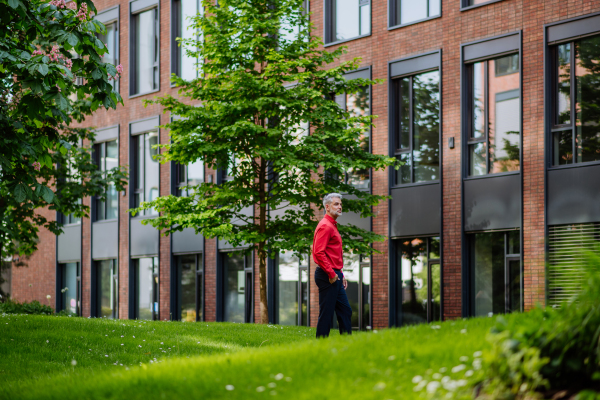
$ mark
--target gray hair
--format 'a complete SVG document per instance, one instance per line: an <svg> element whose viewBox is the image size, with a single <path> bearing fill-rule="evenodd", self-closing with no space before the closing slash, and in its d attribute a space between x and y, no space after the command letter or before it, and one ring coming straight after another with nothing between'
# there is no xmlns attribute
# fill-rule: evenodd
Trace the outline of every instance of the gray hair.
<svg viewBox="0 0 600 400"><path fill-rule="evenodd" d="M332 199L338 197L341 201L343 197L341 194L335 193L328 193L323 199L323 203L324 209L327 204L331 203Z"/></svg>

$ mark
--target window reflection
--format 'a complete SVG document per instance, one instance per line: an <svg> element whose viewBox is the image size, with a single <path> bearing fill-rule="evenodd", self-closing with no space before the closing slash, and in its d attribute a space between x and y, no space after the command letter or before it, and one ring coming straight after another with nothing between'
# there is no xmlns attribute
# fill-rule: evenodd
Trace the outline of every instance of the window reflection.
<svg viewBox="0 0 600 400"><path fill-rule="evenodd" d="M334 29L332 41L340 41L363 35L370 33L371 28L370 24L371 12L370 0L331 0L332 2Z"/></svg>
<svg viewBox="0 0 600 400"><path fill-rule="evenodd" d="M136 285L137 297L136 318L142 320L157 320L159 315L159 306L158 293L159 275L158 277L159 268L158 257L141 258L136 260L136 272L137 278Z"/></svg>
<svg viewBox="0 0 600 400"><path fill-rule="evenodd" d="M421 20L440 15L440 0L395 0L395 25L407 24L412 22Z"/></svg>
<svg viewBox="0 0 600 400"><path fill-rule="evenodd" d="M118 314L118 276L117 259L111 260L103 260L97 262L98 285L99 286L97 291L99 298L97 302L98 306L97 316L100 317L112 319L117 318Z"/></svg>
<svg viewBox="0 0 600 400"><path fill-rule="evenodd" d="M151 148L158 144L158 132L150 132L135 136L134 141L134 145L136 149L135 155L136 161L133 175L135 191L134 198L134 206L139 207L143 201L147 202L155 200L159 195L159 162L155 158L159 150ZM154 208L149 210L145 210L144 215L156 215Z"/></svg>
<svg viewBox="0 0 600 400"><path fill-rule="evenodd" d="M370 106L369 87L363 87L356 93L346 95L346 108L351 117L367 116L370 115ZM370 184L370 174L368 169L358 169L350 168L347 172L348 178L347 176L348 183L359 189L368 189ZM369 152L370 150L370 128L365 131L363 131L359 139L360 146L364 151Z"/></svg>
<svg viewBox="0 0 600 400"><path fill-rule="evenodd" d="M158 35L156 27L157 21L157 9L153 9L139 13L133 17L136 19L135 28L135 88L134 93L143 93L151 91L158 87L158 53L157 49L158 39Z"/></svg>

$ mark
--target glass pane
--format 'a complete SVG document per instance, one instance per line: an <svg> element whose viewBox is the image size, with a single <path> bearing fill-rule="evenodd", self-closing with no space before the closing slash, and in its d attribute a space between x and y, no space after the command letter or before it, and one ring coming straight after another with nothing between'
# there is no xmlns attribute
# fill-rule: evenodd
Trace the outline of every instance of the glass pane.
<svg viewBox="0 0 600 400"><path fill-rule="evenodd" d="M518 65L518 54L489 61L488 82L488 130L490 161L490 173L510 172L519 170L520 126L520 77ZM503 72L498 75L498 71Z"/></svg>
<svg viewBox="0 0 600 400"><path fill-rule="evenodd" d="M473 64L473 105L472 103L473 111L473 128L472 137L475 138L484 137L485 133L485 112L486 114L485 105L485 72L486 62L481 62Z"/></svg>
<svg viewBox="0 0 600 400"><path fill-rule="evenodd" d="M512 312L520 312L522 307L521 300L521 279L520 260L508 260L509 278L509 310Z"/></svg>
<svg viewBox="0 0 600 400"><path fill-rule="evenodd" d="M432 237L430 238L429 239L429 260L439 259L440 257L440 238L438 237Z"/></svg>
<svg viewBox="0 0 600 400"><path fill-rule="evenodd" d="M361 329L365 330L370 328L370 324L370 305L371 299L370 292L371 284L370 286L371 276L371 268L367 266L368 267L362 267L362 315L362 324Z"/></svg>
<svg viewBox="0 0 600 400"><path fill-rule="evenodd" d="M472 176L485 175L487 171L486 158L486 143L476 143L478 144L469 145L469 175Z"/></svg>
<svg viewBox="0 0 600 400"><path fill-rule="evenodd" d="M154 89L154 69L155 57L154 53L155 39L154 35L155 21L155 9L151 9L137 15L135 50L136 50L136 58L135 62L136 68L135 72L137 93L142 93L150 91Z"/></svg>
<svg viewBox="0 0 600 400"><path fill-rule="evenodd" d="M571 122L571 70L570 60L571 56L571 43L558 45L557 52L557 79L558 77L557 88L556 109L557 114L556 123L560 125L563 124L570 124Z"/></svg>
<svg viewBox="0 0 600 400"><path fill-rule="evenodd" d="M352 117L365 116L370 115L369 91L368 87L364 87L356 93L346 95L346 106L351 118ZM348 183L360 189L368 189L370 184L369 169L351 169L348 170ZM362 149L367 152L369 151L370 143L370 132L367 130L362 133L359 142Z"/></svg>
<svg viewBox="0 0 600 400"><path fill-rule="evenodd" d="M370 13L371 9L370 4L366 4L361 6L360 9L360 35L362 35L369 34L371 30L371 17Z"/></svg>
<svg viewBox="0 0 600 400"><path fill-rule="evenodd" d="M435 180L439 179L439 71L434 71L418 75L413 78L413 152L414 174L414 182L421 182Z"/></svg>
<svg viewBox="0 0 600 400"><path fill-rule="evenodd" d="M429 0L429 15L427 16L431 17L436 16L441 14L441 0Z"/></svg>
<svg viewBox="0 0 600 400"><path fill-rule="evenodd" d="M576 83L576 140L577 162L583 162L600 161L600 63L600 36L590 37L576 43L575 63Z"/></svg>
<svg viewBox="0 0 600 400"><path fill-rule="evenodd" d="M399 23L404 24L419 20L424 19L428 17L428 0L399 0L400 16Z"/></svg>
<svg viewBox="0 0 600 400"><path fill-rule="evenodd" d="M159 193L158 189L159 185L159 162L152 157L157 154L157 150L152 148L153 146L158 144L158 133L154 132L143 135L146 142L145 149L145 182L144 186L145 198L146 201L152 201L158 197ZM157 214L153 209L146 213L150 215L155 215Z"/></svg>
<svg viewBox="0 0 600 400"><path fill-rule="evenodd" d="M473 316L486 316L505 312L505 266L504 243L504 233L500 232L498 233L484 233L472 235L471 248L471 264L472 302L471 304Z"/></svg>
<svg viewBox="0 0 600 400"><path fill-rule="evenodd" d="M186 322L196 322L196 259L195 255L187 255L185 256L180 256L180 297L181 317L181 321Z"/></svg>
<svg viewBox="0 0 600 400"><path fill-rule="evenodd" d="M278 296L278 323L281 325L298 325L298 299L299 259L290 251L280 251L278 259L278 265L279 275L277 292Z"/></svg>
<svg viewBox="0 0 600 400"><path fill-rule="evenodd" d="M347 297L352 310L351 323L352 328L359 328L359 315L361 308L359 305L359 291L360 257L358 254L344 253L343 258L344 264L343 269L343 273L348 283L348 286L346 290Z"/></svg>
<svg viewBox="0 0 600 400"><path fill-rule="evenodd" d="M245 285L244 256L236 254L224 254L225 295L224 314L224 320L228 322L236 322L241 323L245 322L244 314L245 306Z"/></svg>
<svg viewBox="0 0 600 400"><path fill-rule="evenodd" d="M430 264L431 272L431 309L430 322L437 321L441 321L441 271L440 264Z"/></svg>
<svg viewBox="0 0 600 400"><path fill-rule="evenodd" d="M103 143L95 145L95 151L97 156L98 164L98 169L101 171L105 171L106 162L105 145L106 144ZM105 202L101 199L99 197L96 201L96 220L100 221L106 219L105 210Z"/></svg>
<svg viewBox="0 0 600 400"><path fill-rule="evenodd" d="M492 0L467 0L467 5L471 6L472 5L482 4L488 2Z"/></svg>
<svg viewBox="0 0 600 400"><path fill-rule="evenodd" d="M106 212L106 219L116 219L118 215L118 194L114 185L109 185L106 196L107 197ZM106 169L110 170L118 167L118 146L117 141L111 141L106 143Z"/></svg>
<svg viewBox="0 0 600 400"><path fill-rule="evenodd" d="M145 143L144 136L146 135L140 135L134 138L136 147L136 163L134 173L134 186L136 191L134 201L134 206L137 207L144 201L144 195L143 191L144 185L144 166L145 154L144 147Z"/></svg>
<svg viewBox="0 0 600 400"><path fill-rule="evenodd" d="M78 282L78 263L67 263L62 265L64 273L63 280L63 284L61 290L63 298L63 309L68 311L70 313L78 314Z"/></svg>
<svg viewBox="0 0 600 400"><path fill-rule="evenodd" d="M113 315L115 303L113 296L115 292L113 276L114 275L113 268L114 260L104 260L98 262L97 266L98 268L98 282L99 286L98 290L99 298L98 305L99 303L99 310L98 317L113 318Z"/></svg>
<svg viewBox="0 0 600 400"><path fill-rule="evenodd" d="M400 94L399 125L400 125L398 141L396 145L398 149L408 149L410 145L410 84L410 78L404 78L399 81L400 89Z"/></svg>
<svg viewBox="0 0 600 400"><path fill-rule="evenodd" d="M194 162L187 165L187 185L198 185L204 181L204 165L202 160L198 160Z"/></svg>
<svg viewBox="0 0 600 400"><path fill-rule="evenodd" d="M397 156L404 164L400 166L400 167L396 172L396 185L400 185L404 184L411 183L411 172L410 153L404 153L399 156Z"/></svg>
<svg viewBox="0 0 600 400"><path fill-rule="evenodd" d="M553 139L553 165L563 165L573 163L573 139L571 130L562 131L554 132L552 137Z"/></svg>
<svg viewBox="0 0 600 400"><path fill-rule="evenodd" d="M193 26L194 22L189 19L189 17L195 17L198 13L198 0L181 0L181 14L180 18L181 24L181 31L179 32L181 39L189 39L193 40L198 38L197 31ZM181 46L181 57L180 61L181 75L182 79L191 80L197 78L197 58L193 56L188 56L185 49L196 50L187 46Z"/></svg>
<svg viewBox="0 0 600 400"><path fill-rule="evenodd" d="M301 309L301 326L308 326L308 273L306 269L301 269L301 302L302 300Z"/></svg>
<svg viewBox="0 0 600 400"><path fill-rule="evenodd" d="M139 320L152 320L153 316L152 309L154 305L154 271L153 258L140 258L137 262L137 267L138 269L137 274L138 280L137 284L138 288L138 296L137 303L138 307L137 314Z"/></svg>
<svg viewBox="0 0 600 400"><path fill-rule="evenodd" d="M520 254L520 231L518 230L514 230L516 231L511 231L507 233L508 240L507 247L507 254Z"/></svg>
<svg viewBox="0 0 600 400"><path fill-rule="evenodd" d="M402 240L401 244L400 275L402 292L401 299L402 325L414 324L427 322L427 295L428 291L427 266L427 247L426 243L427 239L416 238L414 239Z"/></svg>
<svg viewBox="0 0 600 400"><path fill-rule="evenodd" d="M343 40L359 36L359 0L335 0L335 25L336 29L335 36L335 41Z"/></svg>

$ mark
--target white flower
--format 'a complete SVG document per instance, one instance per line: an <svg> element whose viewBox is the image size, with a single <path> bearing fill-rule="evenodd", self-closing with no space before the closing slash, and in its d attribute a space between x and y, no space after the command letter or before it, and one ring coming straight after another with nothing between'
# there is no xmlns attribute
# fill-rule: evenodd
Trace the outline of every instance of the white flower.
<svg viewBox="0 0 600 400"><path fill-rule="evenodd" d="M77 365L77 361L73 359L71 362L72 366L73 366Z"/></svg>
<svg viewBox="0 0 600 400"><path fill-rule="evenodd" d="M482 356L482 352L480 351L476 351L473 355L473 357L477 358Z"/></svg>
<svg viewBox="0 0 600 400"><path fill-rule="evenodd" d="M292 380L292 378L290 377L286 377L285 380L287 382L291 382Z"/></svg>
<svg viewBox="0 0 600 400"><path fill-rule="evenodd" d="M467 362L469 359L469 358L465 356L461 356L459 359L459 361L463 362Z"/></svg>
<svg viewBox="0 0 600 400"><path fill-rule="evenodd" d="M269 388L274 388L276 387L276 383L272 382L267 385Z"/></svg>
<svg viewBox="0 0 600 400"><path fill-rule="evenodd" d="M467 385L467 381L463 379L459 380L456 381L457 386L462 387L462 386L466 386Z"/></svg>
<svg viewBox="0 0 600 400"><path fill-rule="evenodd" d="M388 360L391 361L395 360L396 356L394 355L392 355L388 357Z"/></svg>
<svg viewBox="0 0 600 400"><path fill-rule="evenodd" d="M435 330L440 329L441 329L441 326L439 325L433 325L432 324L431 329L437 329Z"/></svg>
<svg viewBox="0 0 600 400"><path fill-rule="evenodd" d="M448 376L444 376L441 380L442 385L443 384L448 382L452 379Z"/></svg>
<svg viewBox="0 0 600 400"><path fill-rule="evenodd" d="M427 384L428 382L425 380L423 380L418 383L418 384L413 390L417 392L422 390Z"/></svg>
<svg viewBox="0 0 600 400"><path fill-rule="evenodd" d="M277 373L279 374L275 375L275 380L280 380L284 378L284 375L281 373Z"/></svg>
<svg viewBox="0 0 600 400"><path fill-rule="evenodd" d="M445 367L443 367L439 369L440 374L441 373L445 373L447 370L447 368Z"/></svg>
<svg viewBox="0 0 600 400"><path fill-rule="evenodd" d="M466 334L467 332L467 330L465 329L463 329L459 332L462 334Z"/></svg>
<svg viewBox="0 0 600 400"><path fill-rule="evenodd" d="M51 295L47 295L46 298L49 299L51 298Z"/></svg>
<svg viewBox="0 0 600 400"><path fill-rule="evenodd" d="M226 390L231 391L233 391L235 389L233 385L227 385L225 386Z"/></svg>
<svg viewBox="0 0 600 400"><path fill-rule="evenodd" d="M384 390L386 386L387 385L383 382L379 382L374 386L373 390L380 391Z"/></svg>
<svg viewBox="0 0 600 400"><path fill-rule="evenodd" d="M433 379L438 380L442 378L442 375L438 373L434 373L432 376Z"/></svg>
<svg viewBox="0 0 600 400"><path fill-rule="evenodd" d="M46 340L46 343L49 343L49 340Z"/></svg>
<svg viewBox="0 0 600 400"><path fill-rule="evenodd" d="M412 382L415 384L417 384L423 380L422 376L418 375L413 377Z"/></svg>
<svg viewBox="0 0 600 400"><path fill-rule="evenodd" d="M260 386L256 388L256 390L257 392L261 392L265 391L265 387L264 386Z"/></svg>
<svg viewBox="0 0 600 400"><path fill-rule="evenodd" d="M105 355L105 357L108 357L108 355Z"/></svg>
<svg viewBox="0 0 600 400"><path fill-rule="evenodd" d="M481 369L482 365L482 363L480 359L477 359L473 361L472 365L474 370L478 370Z"/></svg>
<svg viewBox="0 0 600 400"><path fill-rule="evenodd" d="M427 392L431 394L435 393L441 385L439 382L435 381L432 381L428 383L426 387Z"/></svg>
<svg viewBox="0 0 600 400"><path fill-rule="evenodd" d="M474 373L473 370L467 370L464 375L466 377L471 377L473 374Z"/></svg>
<svg viewBox="0 0 600 400"><path fill-rule="evenodd" d="M466 367L463 363L452 368L452 373L456 373L461 371L465 369Z"/></svg>

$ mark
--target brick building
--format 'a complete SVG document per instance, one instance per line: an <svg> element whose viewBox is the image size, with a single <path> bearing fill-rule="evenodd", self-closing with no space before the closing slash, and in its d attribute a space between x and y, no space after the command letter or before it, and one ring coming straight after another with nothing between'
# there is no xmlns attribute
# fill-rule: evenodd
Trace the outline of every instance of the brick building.
<svg viewBox="0 0 600 400"><path fill-rule="evenodd" d="M371 257L347 254L345 271L351 282L348 293L354 310L353 325L362 329L525 310L539 303L553 305L577 289L579 275L573 267L581 262L572 250L600 240L600 138L598 82L600 54L600 0L539 1L509 0L312 0L309 7L316 34L324 38L325 47L348 46L344 60L362 56L362 67L346 78L369 77L386 81L364 90L367 102L358 102L356 96L337 96L340 106L379 116L370 135L370 151L398 157L407 163L400 171L379 171L352 177L357 186L392 198L378 206L373 220L347 215L339 222L358 224L390 238L374 246L382 252ZM111 192L106 203L84 198L92 208L92 218L79 221L64 216L65 234L57 238L42 230L38 252L28 261L29 266L12 270L11 293L19 301L38 299L57 308L97 317L251 322L259 320L257 259L235 255L227 242L205 239L188 230L166 238L139 220L150 215L131 217L126 211L143 200L179 192L179 184L226 179L220 172L207 169L200 163L183 167L153 162L149 146L168 141L168 132L156 127L170 120L157 105L144 107L141 100L177 91L170 85L170 73L193 77L192 61L179 51L173 38L188 34L181 26L185 16L198 11L198 0L97 0L97 17L110 29L105 37L115 64L122 64L127 74L117 83L125 106L88 117L86 124L97 128L97 155L102 168L129 164L131 181L126 193ZM283 254L268 264L270 319L273 323L316 325L318 311L317 290L311 277L314 263Z"/></svg>

